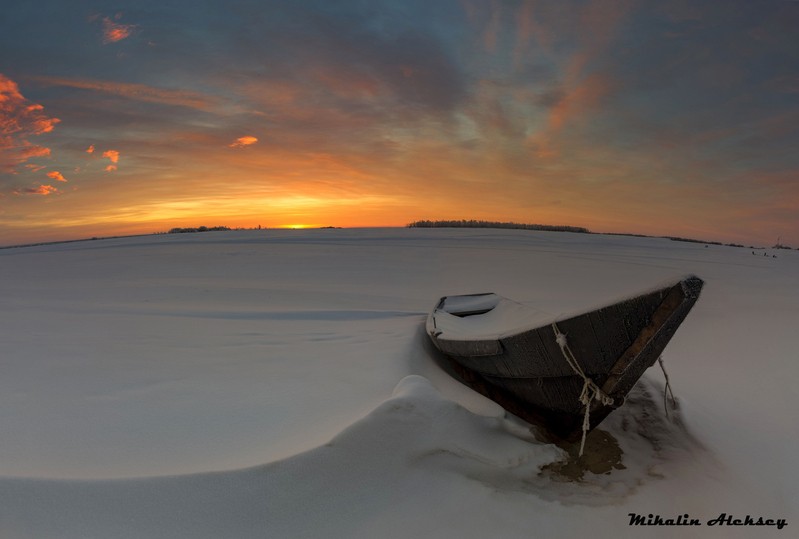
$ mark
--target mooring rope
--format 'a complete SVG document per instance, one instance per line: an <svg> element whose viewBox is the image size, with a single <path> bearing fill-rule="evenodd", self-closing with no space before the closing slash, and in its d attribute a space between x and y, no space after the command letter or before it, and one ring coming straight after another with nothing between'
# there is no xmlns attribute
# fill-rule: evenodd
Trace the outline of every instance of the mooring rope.
<svg viewBox="0 0 799 539"><path fill-rule="evenodd" d="M670 419L669 413L667 397L670 393L672 402L672 406L676 409L676 399L674 396L673 391L671 387L669 377L665 369L664 362L662 356L658 357L658 362L662 371L664 375L665 380L664 395L664 406L666 417Z"/></svg>
<svg viewBox="0 0 799 539"><path fill-rule="evenodd" d="M587 433L590 427L590 405L593 400L597 400L606 405L613 405L614 399L603 392L601 388L594 383L584 372L570 348L565 334L560 331L556 323L552 323L552 327L554 331L557 343L567 363L577 375L583 379L584 383L582 391L580 395L579 400L585 407L582 429L582 438L580 447L579 456L582 456L586 439Z"/></svg>

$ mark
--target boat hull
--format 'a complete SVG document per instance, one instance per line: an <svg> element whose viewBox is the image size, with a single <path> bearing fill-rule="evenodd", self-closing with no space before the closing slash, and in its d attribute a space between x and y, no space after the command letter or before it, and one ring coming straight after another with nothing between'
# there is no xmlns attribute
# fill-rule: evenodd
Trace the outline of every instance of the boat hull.
<svg viewBox="0 0 799 539"><path fill-rule="evenodd" d="M585 380L569 364L557 339L558 332L565 335L569 350L587 377L612 399L612 404L603 404L597 400L591 402L590 429L596 427L606 416L623 403L624 398L646 369L655 363L698 298L703 284L701 279L692 276L653 291L592 311L522 331L485 338L452 338L439 331L436 316L443 317L441 308L448 298L442 298L428 317L427 332L435 346L449 359L455 372L465 384L503 406L506 410L545 429L553 437L570 441L581 437L585 407L580 399Z"/></svg>

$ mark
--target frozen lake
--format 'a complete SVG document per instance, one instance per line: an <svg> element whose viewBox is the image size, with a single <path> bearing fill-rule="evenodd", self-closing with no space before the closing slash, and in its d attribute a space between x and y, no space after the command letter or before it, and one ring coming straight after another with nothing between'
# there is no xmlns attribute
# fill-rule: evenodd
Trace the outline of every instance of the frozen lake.
<svg viewBox="0 0 799 539"><path fill-rule="evenodd" d="M110 239L0 250L0 370L0 536L4 537L572 537L578 534L628 536L751 537L788 536L797 525L799 370L799 252L744 249L647 238L493 229L323 229L217 232ZM600 426L616 438L623 454L620 468L573 482L540 468L564 457L560 449L533 441L525 425L444 373L422 331L426 314L443 295L494 292L555 316L591 308L688 273L706 280L701 298L663 354L685 427L662 416L662 373L651 368L634 399ZM678 528L629 526L629 513L692 516L704 525ZM787 520L788 527L707 525L722 514Z"/></svg>

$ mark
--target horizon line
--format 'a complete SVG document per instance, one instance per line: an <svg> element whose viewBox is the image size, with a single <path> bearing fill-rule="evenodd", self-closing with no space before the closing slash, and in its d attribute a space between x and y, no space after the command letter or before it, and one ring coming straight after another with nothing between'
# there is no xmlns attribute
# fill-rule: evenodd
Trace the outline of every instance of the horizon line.
<svg viewBox="0 0 799 539"><path fill-rule="evenodd" d="M336 226L290 225L227 228L223 226L210 227L185 227L183 232L163 231L105 236L100 236L44 241L7 245L0 245L0 250L15 249L72 243L153 236L170 235L185 233L189 234L211 232L262 231L284 230L288 231L305 230L356 229L459 228L465 229L474 228L508 230L525 230L529 232L562 232L580 234L638 237L657 239L666 239L673 241L730 247L763 250L767 249L786 250L799 250L799 247L795 248L778 243L772 247L739 244L666 235L652 235L629 232L612 232L592 231L583 227L569 226L564 225L558 230L559 225L526 225L522 223L495 222L475 220L448 220L434 221L420 220L404 225L362 226ZM450 222L454 223L459 221L487 223L483 226L451 225L423 226L417 226L416 223L425 222ZM499 226L490 226L491 223L503 225L518 223L519 227ZM526 226L541 226L541 229L523 228ZM206 230L197 230L200 228L206 228Z"/></svg>

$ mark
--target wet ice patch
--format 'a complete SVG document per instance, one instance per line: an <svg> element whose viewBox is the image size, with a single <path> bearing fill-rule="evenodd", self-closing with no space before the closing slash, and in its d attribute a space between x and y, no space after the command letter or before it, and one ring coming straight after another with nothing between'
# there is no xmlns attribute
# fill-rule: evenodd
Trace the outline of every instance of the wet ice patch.
<svg viewBox="0 0 799 539"><path fill-rule="evenodd" d="M585 455L578 456L579 442L562 445L567 457L544 467L541 476L531 483L546 499L557 499L561 502L594 505L615 504L647 483L668 478L673 475L684 473L683 464L700 460L712 466L712 459L684 424L678 401L673 405L671 399L664 405L663 388L646 373L629 393L623 406L612 413L587 436Z"/></svg>

